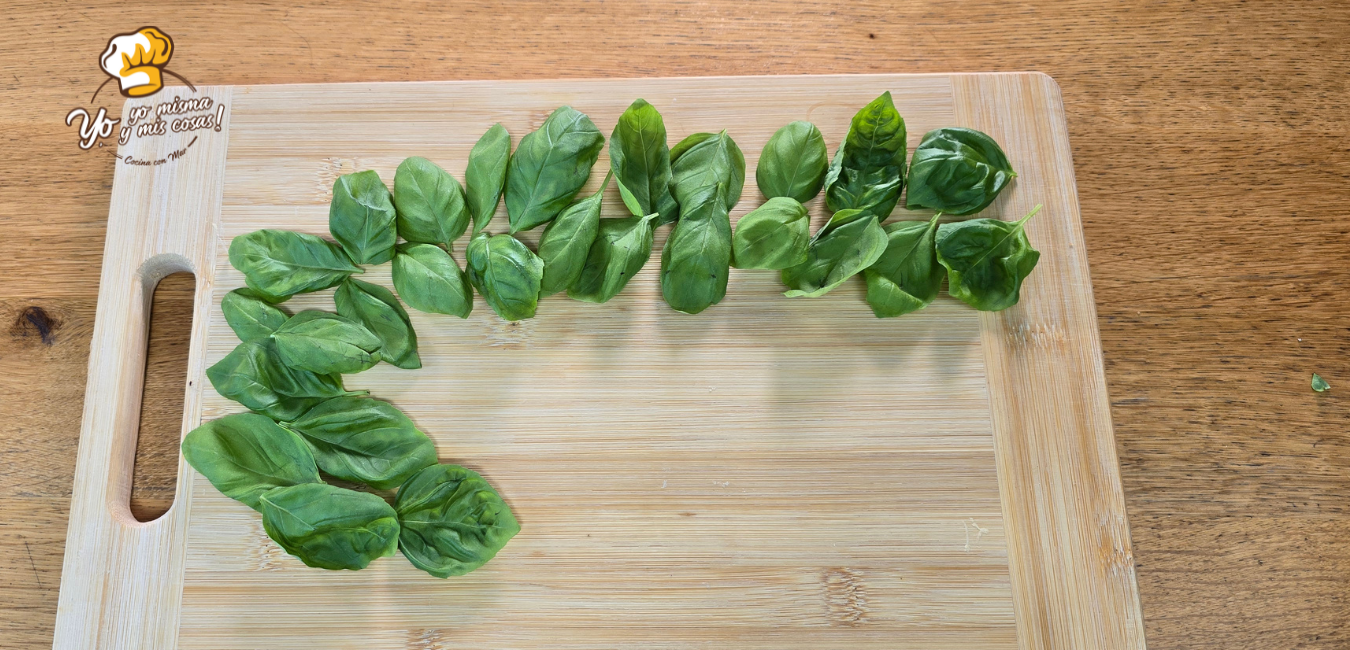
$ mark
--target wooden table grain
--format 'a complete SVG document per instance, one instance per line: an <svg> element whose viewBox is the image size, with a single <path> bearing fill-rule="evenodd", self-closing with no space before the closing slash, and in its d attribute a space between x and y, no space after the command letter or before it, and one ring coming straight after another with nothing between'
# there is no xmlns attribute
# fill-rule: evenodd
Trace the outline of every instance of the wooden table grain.
<svg viewBox="0 0 1350 650"><path fill-rule="evenodd" d="M1129 5L1098 0L957 3L680 1L655 3L552 0L545 2L237 4L129 10L123 3L4 3L0 38L0 327L0 646L22 648L50 647L113 166L108 151L78 149L76 129L62 122L105 79L95 63L111 35L153 23L176 39L172 69L199 84L226 84L459 79L1035 70L1053 75L1063 87L1146 627L1150 648L1341 648L1350 645L1350 503L1350 55L1350 4L1168 1ZM189 284L171 279L157 295L134 505L150 514L169 505L178 424ZM1328 378L1333 390L1315 395L1308 386L1311 371ZM121 106L107 88L94 105Z"/></svg>

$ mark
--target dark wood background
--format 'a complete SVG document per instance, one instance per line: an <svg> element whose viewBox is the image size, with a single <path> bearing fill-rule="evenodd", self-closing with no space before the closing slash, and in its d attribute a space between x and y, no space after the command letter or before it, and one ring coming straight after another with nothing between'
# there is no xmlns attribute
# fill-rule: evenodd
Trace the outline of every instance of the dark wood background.
<svg viewBox="0 0 1350 650"><path fill-rule="evenodd" d="M188 8L169 3L3 3L0 44L0 378L0 646L50 648L113 167L108 151L81 151L63 118L105 79L96 62L110 35L154 24L176 39L171 69L200 84L772 74L1039 70L1059 80L1066 107L1150 648L1282 649L1350 647L1350 219L1350 4L1331 2L1112 2L1101 0L1006 2L547 1L537 2L317 3L238 3ZM191 279L171 279L158 291L135 503L143 517L163 510L172 498ZM1332 391L1315 395L1308 386L1313 370L1330 380ZM107 88L97 104L120 107L121 98Z"/></svg>

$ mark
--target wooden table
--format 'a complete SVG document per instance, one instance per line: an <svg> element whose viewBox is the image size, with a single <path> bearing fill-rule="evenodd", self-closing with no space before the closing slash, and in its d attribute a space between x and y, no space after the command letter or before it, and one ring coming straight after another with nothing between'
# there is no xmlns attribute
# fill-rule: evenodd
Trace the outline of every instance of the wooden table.
<svg viewBox="0 0 1350 650"><path fill-rule="evenodd" d="M197 83L226 84L448 79L1037 70L1054 75L1064 90L1147 631L1151 648L1340 648L1350 644L1350 517L1350 211L1349 4L1160 2L1132 9L1103 1L995 3L727 2L549 2L421 4L393 11L384 4L244 5L129 13L121 3L10 4L0 25L5 65L0 81L0 334L0 631L4 647L50 647L113 166L108 150L81 151L63 117L105 79L95 63L111 35L153 23L176 39L172 69ZM187 282L171 278L158 291L134 505L138 513L162 511L171 499L186 338ZM1332 392L1315 395L1308 386L1313 370L1330 380ZM95 105L120 106L121 99L105 88Z"/></svg>

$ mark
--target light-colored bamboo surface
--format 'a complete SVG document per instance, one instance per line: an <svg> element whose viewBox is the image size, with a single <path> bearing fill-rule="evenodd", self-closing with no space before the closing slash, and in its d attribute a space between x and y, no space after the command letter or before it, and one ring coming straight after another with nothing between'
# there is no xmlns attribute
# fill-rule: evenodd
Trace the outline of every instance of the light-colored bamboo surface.
<svg viewBox="0 0 1350 650"><path fill-rule="evenodd" d="M1044 256L1017 309L983 316L944 296L921 313L884 321L870 315L857 279L819 300L787 300L770 272L734 271L726 301L695 317L674 313L661 302L654 258L617 299L600 306L554 297L542 301L538 318L514 324L500 321L480 299L468 320L413 312L425 368L409 372L382 365L347 380L399 405L436 441L443 461L466 464L494 482L520 518L523 530L491 564L469 576L442 581L424 575L396 556L357 573L308 570L265 538L256 513L220 495L184 465L178 499L165 518L139 526L124 515L100 524L113 530L161 531L153 543L168 564L120 562L121 547L67 562L56 641L96 638L100 647L194 648L687 647L1143 648L1143 640L1063 115L1056 87L1043 76L880 76L235 87L229 99L229 150L212 181L223 184L215 233L196 242L209 261L197 280L212 296L194 334L193 358L213 364L237 343L219 313L220 296L243 282L224 256L230 237L267 226L325 234L330 185L337 174L375 168L388 183L404 156L425 155L461 179L468 150L490 123L503 121L517 141L563 102L589 114L606 135L630 100L642 96L663 110L672 144L690 132L727 129L746 153L749 180L733 220L762 202L752 180L759 149L776 127L798 118L817 122L833 152L858 106L891 89L915 146L924 131L949 124L982 127L1004 143L1020 178L984 216L1007 216L1047 203L1028 233ZM77 483L69 549L108 498ZM166 598L138 600L132 619L108 585L136 585ZM199 402L202 419L241 410L206 387ZM194 363L185 418L194 421L204 365ZM113 215L136 212L119 167ZM331 308L331 291L292 299L291 308ZM110 221L108 259L123 263L132 247L114 247ZM388 265L369 270L366 279L389 285ZM170 190L210 203L192 182ZM100 303L99 324L122 313ZM605 214L623 214L613 190ZM811 205L817 223L826 218L819 198ZM86 425L84 437L116 437ZM489 230L503 231L504 209Z"/></svg>

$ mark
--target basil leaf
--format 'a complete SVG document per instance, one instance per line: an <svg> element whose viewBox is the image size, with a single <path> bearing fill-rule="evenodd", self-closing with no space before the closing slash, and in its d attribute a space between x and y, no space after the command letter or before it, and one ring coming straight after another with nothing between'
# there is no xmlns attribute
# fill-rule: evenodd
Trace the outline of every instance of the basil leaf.
<svg viewBox="0 0 1350 650"><path fill-rule="evenodd" d="M397 238L396 225L396 213L389 190L374 170L369 170L339 176L334 183L332 200L330 204L329 231L341 245L352 261L358 264L379 264L392 259Z"/></svg>
<svg viewBox="0 0 1350 650"><path fill-rule="evenodd" d="M180 445L184 459L223 494L260 511L260 496L274 488L321 482L313 455L303 440L262 415L239 413L204 423L187 434Z"/></svg>
<svg viewBox="0 0 1350 650"><path fill-rule="evenodd" d="M763 148L756 170L756 179L758 187L767 198L790 197L801 203L805 203L815 197L821 190L829 164L827 148L822 134L814 124L804 121L795 121L777 130Z"/></svg>
<svg viewBox="0 0 1350 650"><path fill-rule="evenodd" d="M691 207L682 206L682 214L666 243L662 251L661 284L663 297L672 308L688 314L697 314L725 297L731 256L731 229L727 210L718 201L710 200Z"/></svg>
<svg viewBox="0 0 1350 650"><path fill-rule="evenodd" d="M837 152L825 179L826 204L830 210L860 209L868 212L882 220L886 219L894 208L902 191L905 168L906 134L904 122L894 105L889 91L867 105L854 116L849 133Z"/></svg>
<svg viewBox="0 0 1350 650"><path fill-rule="evenodd" d="M734 263L738 268L769 269L780 270L806 261L810 234L810 217L807 209L795 199L783 196L770 199L762 205L744 216L737 222L732 241Z"/></svg>
<svg viewBox="0 0 1350 650"><path fill-rule="evenodd" d="M585 183L604 143L604 137L587 116L568 106L563 106L554 111L537 130L525 136L509 161L505 194L511 233L532 229L551 220L569 204Z"/></svg>
<svg viewBox="0 0 1350 650"><path fill-rule="evenodd" d="M249 289L237 289L225 295L222 299L221 308L226 321L241 341L250 341L268 337L288 319L290 315L261 298L259 294Z"/></svg>
<svg viewBox="0 0 1350 650"><path fill-rule="evenodd" d="M742 152L726 131L716 134L699 133L689 136L672 150L672 168L671 191L682 211L686 206L693 206L712 196L716 196L729 212L738 202L743 188L745 173L745 162Z"/></svg>
<svg viewBox="0 0 1350 650"><path fill-rule="evenodd" d="M381 340L380 358L398 368L415 369L422 367L417 349L417 338L408 315L394 294L384 287L349 278L338 287L334 295L337 311L339 315L362 324Z"/></svg>
<svg viewBox="0 0 1350 650"><path fill-rule="evenodd" d="M325 399L351 393L344 389L340 375L321 374L290 368L281 362L274 339L269 338L242 343L217 363L206 370L206 374L218 394L279 421L292 420Z"/></svg>
<svg viewBox="0 0 1350 650"><path fill-rule="evenodd" d="M485 233L479 233L471 241L467 250L467 274L471 283L498 315L505 320L512 321L530 318L535 315L545 263L522 243L509 235L489 236Z"/></svg>
<svg viewBox="0 0 1350 650"><path fill-rule="evenodd" d="M422 157L409 157L400 164L395 173L393 201L395 207L397 234L410 242L441 244L448 246L466 231L470 217L465 208L464 194L459 182L441 167Z"/></svg>
<svg viewBox="0 0 1350 650"><path fill-rule="evenodd" d="M1326 380L1316 373L1312 373L1311 380L1311 387L1314 392L1322 393L1330 390L1330 385Z"/></svg>
<svg viewBox="0 0 1350 650"><path fill-rule="evenodd" d="M979 219L943 224L939 227L935 242L938 260L948 271L948 293L981 311L1000 311L1018 303L1022 281L1034 268L1041 254L1031 247L1024 230L1025 223L1041 209L1039 205L1026 216L1017 222L1007 222L995 219Z"/></svg>
<svg viewBox="0 0 1350 650"><path fill-rule="evenodd" d="M643 217L611 218L599 220L597 236L586 255L584 267L568 292L569 297L586 302L604 303L620 293L632 277L643 267L650 257L654 236L654 221L659 215L654 213Z"/></svg>
<svg viewBox="0 0 1350 650"><path fill-rule="evenodd" d="M906 207L911 210L926 208L957 215L973 214L986 208L1016 175L1002 150L994 140L982 132L966 128L953 127L934 130L927 133L914 153L909 172Z"/></svg>
<svg viewBox="0 0 1350 650"><path fill-rule="evenodd" d="M672 192L680 206L681 214L662 251L661 282L663 297L673 309L695 315L725 297L732 249L732 235L728 212L738 202L744 181L744 158L734 141L724 131L716 135L694 134L677 145L672 165Z"/></svg>
<svg viewBox="0 0 1350 650"><path fill-rule="evenodd" d="M416 472L437 462L436 450L431 439L421 432L405 414L388 402L368 397L335 397L319 404L285 427L302 436L309 445L319 468L325 473L339 479L363 483L378 489L394 489Z"/></svg>
<svg viewBox="0 0 1350 650"><path fill-rule="evenodd" d="M877 317L892 317L915 311L928 305L937 295L946 270L937 262L935 240L940 213L927 222L917 221L904 221L887 224L884 228L889 241L881 257L863 272L867 287L866 299Z"/></svg>
<svg viewBox="0 0 1350 650"><path fill-rule="evenodd" d="M587 261L587 255L599 231L602 197L613 175L611 171L598 191L568 207L553 221L548 224L538 244L538 256L544 263L540 292L541 297L568 290L580 275Z"/></svg>
<svg viewBox="0 0 1350 650"><path fill-rule="evenodd" d="M277 544L309 566L334 570L360 570L375 559L393 555L397 546L399 526L394 509L379 496L320 483L310 483L271 490L261 497L264 530Z"/></svg>
<svg viewBox="0 0 1350 650"><path fill-rule="evenodd" d="M424 312L445 314L467 318L472 311L472 294L463 271L448 252L436 246L427 244L401 244L392 266L392 281L400 297L410 306Z"/></svg>
<svg viewBox="0 0 1350 650"><path fill-rule="evenodd" d="M282 362L292 368L323 374L361 372L379 362L380 339L361 324L336 314L315 310L306 310L294 315L272 335Z"/></svg>
<svg viewBox="0 0 1350 650"><path fill-rule="evenodd" d="M451 465L436 465L423 470L407 481L398 491L395 506L400 526L399 549L414 566L440 578L466 574L492 559L521 528L510 509L493 488L478 474L462 467Z"/></svg>
<svg viewBox="0 0 1350 650"><path fill-rule="evenodd" d="M315 236L291 231L264 229L236 237L231 242L228 255L232 266L244 273L249 287L260 293L271 302L298 293L312 292L332 287L351 274L361 272L360 268L353 264L340 247Z"/></svg>
<svg viewBox="0 0 1350 650"><path fill-rule="evenodd" d="M659 213L655 226L659 226L675 221L678 216L678 206L670 192L671 156L666 142L667 134L661 113L643 99L636 99L620 117L611 135L609 145L610 165L617 179L625 204L633 215L639 217L654 213Z"/></svg>
<svg viewBox="0 0 1350 650"><path fill-rule="evenodd" d="M887 249L887 236L874 214L863 211L846 210L835 214L827 225L823 227L809 247L807 261L781 271L782 282L790 288L784 295L790 297L818 297L824 295L851 277L875 263Z"/></svg>
<svg viewBox="0 0 1350 650"><path fill-rule="evenodd" d="M495 213L503 191L509 162L511 142L509 132L498 122L488 129L471 150L465 174L466 202L474 224L474 233L481 231L490 221Z"/></svg>
<svg viewBox="0 0 1350 650"><path fill-rule="evenodd" d="M718 134L702 132L689 135L670 150L670 157L672 164L680 157L695 145L699 144L708 139L716 137Z"/></svg>

